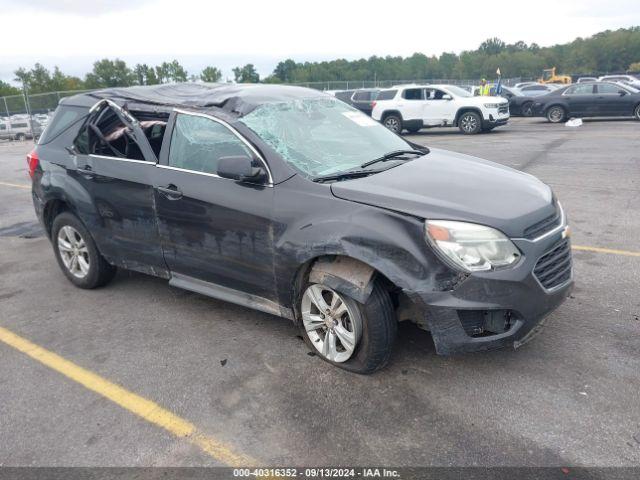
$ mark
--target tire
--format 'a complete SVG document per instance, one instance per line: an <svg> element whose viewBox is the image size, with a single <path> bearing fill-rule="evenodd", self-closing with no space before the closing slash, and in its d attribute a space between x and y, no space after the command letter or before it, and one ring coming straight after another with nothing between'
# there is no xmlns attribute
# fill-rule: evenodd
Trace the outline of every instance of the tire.
<svg viewBox="0 0 640 480"><path fill-rule="evenodd" d="M395 133L400 134L403 128L402 123L402 119L399 115L395 114L390 114L385 116L383 122L382 122L384 126Z"/></svg>
<svg viewBox="0 0 640 480"><path fill-rule="evenodd" d="M637 105L635 109L634 114L635 119L640 121L640 104L638 105Z"/></svg>
<svg viewBox="0 0 640 480"><path fill-rule="evenodd" d="M525 102L525 103L521 105L521 115L524 117L532 117L533 115L533 102Z"/></svg>
<svg viewBox="0 0 640 480"><path fill-rule="evenodd" d="M478 133L482 131L482 119L479 114L473 111L468 111L461 114L458 120L458 126L460 131L465 134L469 135Z"/></svg>
<svg viewBox="0 0 640 480"><path fill-rule="evenodd" d="M551 123L559 123L563 122L566 118L567 114L566 110L561 106L556 105L551 107L547 110L546 115L547 120Z"/></svg>
<svg viewBox="0 0 640 480"><path fill-rule="evenodd" d="M384 367L390 359L397 332L397 322L390 296L380 283L376 281L372 293L364 305L354 299L320 284L307 284L303 290L300 301L302 316L300 327L303 338L311 350L322 359L338 367L359 374L370 374ZM320 292L327 306L333 305L332 300L336 294L344 304L336 303L334 309L338 315L322 315L316 303L310 300L308 293L311 289ZM327 323L331 325L333 321L334 356L329 352L331 348L324 349L329 331ZM345 338L345 332L351 334L351 339L355 338L354 347L350 350L343 345L341 338ZM338 321L340 310L347 310L341 315L347 315Z"/></svg>
<svg viewBox="0 0 640 480"><path fill-rule="evenodd" d="M65 275L75 286L85 289L93 289L107 284L115 276L116 268L108 263L99 252L91 236L80 220L74 215L69 212L63 212L54 219L51 236L54 252L59 265Z"/></svg>

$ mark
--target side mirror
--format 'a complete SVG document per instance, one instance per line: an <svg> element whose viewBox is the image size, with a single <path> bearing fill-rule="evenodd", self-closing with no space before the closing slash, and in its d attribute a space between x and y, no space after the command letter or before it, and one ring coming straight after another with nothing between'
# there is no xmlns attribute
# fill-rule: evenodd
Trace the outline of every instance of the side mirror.
<svg viewBox="0 0 640 480"><path fill-rule="evenodd" d="M262 167L255 166L256 162L251 157L240 155L232 156L221 157L218 162L217 175L221 177L235 180L241 182L250 182L259 183L263 182L266 177L266 173Z"/></svg>
<svg viewBox="0 0 640 480"><path fill-rule="evenodd" d="M452 96L448 94L444 94L442 97L443 100L451 100L453 99Z"/></svg>

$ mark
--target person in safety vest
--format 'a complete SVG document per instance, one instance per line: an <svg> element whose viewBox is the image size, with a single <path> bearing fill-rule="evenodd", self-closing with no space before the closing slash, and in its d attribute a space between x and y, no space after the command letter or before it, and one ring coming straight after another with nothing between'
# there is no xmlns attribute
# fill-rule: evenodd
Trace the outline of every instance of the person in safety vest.
<svg viewBox="0 0 640 480"><path fill-rule="evenodd" d="M482 96L490 96L491 91L491 87L487 83L486 79L483 78L481 81L479 91L479 95Z"/></svg>

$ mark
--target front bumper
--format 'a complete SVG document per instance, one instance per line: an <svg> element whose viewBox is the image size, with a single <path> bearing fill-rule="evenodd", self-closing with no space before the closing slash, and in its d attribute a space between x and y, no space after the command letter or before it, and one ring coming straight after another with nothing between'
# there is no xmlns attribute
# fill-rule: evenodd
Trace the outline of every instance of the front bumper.
<svg viewBox="0 0 640 480"><path fill-rule="evenodd" d="M564 229L537 241L522 239L511 239L522 252L522 256L516 267L491 272L473 273L452 290L440 292L407 292L422 313L425 322L432 335L437 353L444 355L509 347L516 348L531 339L542 327L547 316L562 304L573 289L573 274L565 281L550 289L544 288L533 272L539 259L564 241L568 242ZM504 330L483 331L481 326L471 333L469 321L491 322L493 328L504 316Z"/></svg>
<svg viewBox="0 0 640 480"><path fill-rule="evenodd" d="M490 114L488 119L483 119L483 128L491 127L495 127L507 124L510 117L510 113L498 113L496 114Z"/></svg>

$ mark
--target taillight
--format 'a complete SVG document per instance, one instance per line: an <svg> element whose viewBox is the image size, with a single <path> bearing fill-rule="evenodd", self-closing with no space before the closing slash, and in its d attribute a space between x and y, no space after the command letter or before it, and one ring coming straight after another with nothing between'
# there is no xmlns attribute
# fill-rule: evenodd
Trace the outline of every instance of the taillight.
<svg viewBox="0 0 640 480"><path fill-rule="evenodd" d="M29 171L29 175L32 179L34 177L35 171L39 163L39 160L38 155L35 149L34 148L27 156L27 160Z"/></svg>

